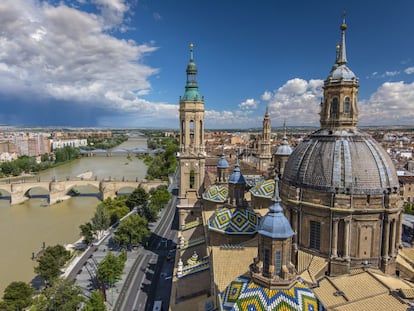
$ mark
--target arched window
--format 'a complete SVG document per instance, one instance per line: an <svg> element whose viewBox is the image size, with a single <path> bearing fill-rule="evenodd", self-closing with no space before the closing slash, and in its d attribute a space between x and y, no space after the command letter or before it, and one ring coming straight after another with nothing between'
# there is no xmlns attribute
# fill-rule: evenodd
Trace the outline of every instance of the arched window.
<svg viewBox="0 0 414 311"><path fill-rule="evenodd" d="M348 97L346 97L344 103L344 113L350 113L350 98Z"/></svg>
<svg viewBox="0 0 414 311"><path fill-rule="evenodd" d="M279 250L278 249L275 253L275 274L279 276L281 276L282 260L282 252Z"/></svg>
<svg viewBox="0 0 414 311"><path fill-rule="evenodd" d="M195 174L194 170L191 170L190 173L190 181L189 179L190 185L190 189L193 189L194 188L195 180Z"/></svg>
<svg viewBox="0 0 414 311"><path fill-rule="evenodd" d="M203 122L204 121L200 120L199 133L199 141L202 146L203 142L203 138L202 136L203 130Z"/></svg>
<svg viewBox="0 0 414 311"><path fill-rule="evenodd" d="M192 120L190 120L190 124L189 127L190 125L189 131L190 129L190 143L193 144L194 142L194 121Z"/></svg>
<svg viewBox="0 0 414 311"><path fill-rule="evenodd" d="M338 97L337 99L336 97L332 99L331 110L331 116L336 116L338 113Z"/></svg>

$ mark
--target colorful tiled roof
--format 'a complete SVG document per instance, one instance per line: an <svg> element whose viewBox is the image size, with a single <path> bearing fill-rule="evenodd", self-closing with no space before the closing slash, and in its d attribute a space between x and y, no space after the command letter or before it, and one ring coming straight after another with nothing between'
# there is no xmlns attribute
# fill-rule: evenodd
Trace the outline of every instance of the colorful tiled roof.
<svg viewBox="0 0 414 311"><path fill-rule="evenodd" d="M253 196L258 197L262 197L271 199L273 195L275 187L275 182L272 178L267 180L263 180L257 183L254 187L249 190Z"/></svg>
<svg viewBox="0 0 414 311"><path fill-rule="evenodd" d="M219 203L223 203L227 201L228 193L229 193L228 188L227 186L219 185L214 184L209 187L208 187L206 191L202 194L203 199L213 202Z"/></svg>
<svg viewBox="0 0 414 311"><path fill-rule="evenodd" d="M324 306L320 303L311 290L301 283L297 282L289 288L271 289L262 287L253 282L249 274L249 272L235 279L219 296L220 310L232 310L237 311L246 310L250 311L295 310L307 310L316 311L324 310Z"/></svg>
<svg viewBox="0 0 414 311"><path fill-rule="evenodd" d="M222 233L227 234L253 234L257 232L257 228L259 223L259 217L253 210L237 208L229 208L226 207L218 209L209 219L208 224L209 229Z"/></svg>

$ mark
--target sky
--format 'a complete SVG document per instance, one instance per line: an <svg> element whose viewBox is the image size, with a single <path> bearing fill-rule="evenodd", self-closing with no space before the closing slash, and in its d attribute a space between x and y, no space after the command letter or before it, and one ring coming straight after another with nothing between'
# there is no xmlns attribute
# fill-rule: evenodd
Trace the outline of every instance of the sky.
<svg viewBox="0 0 414 311"><path fill-rule="evenodd" d="M335 47L339 43L342 14L346 10L346 43L348 66L359 78L359 125L413 125L414 113L414 1L410 0L334 0L295 0L287 1L259 0L0 0L0 124L18 126L104 127L117 128L178 128L179 97L184 94L190 42L194 44L194 57L198 70L199 93L205 98L205 126L210 129L226 129L260 127L267 107L270 114L272 127L281 127L285 121L288 126L318 126L323 84L335 60Z"/></svg>

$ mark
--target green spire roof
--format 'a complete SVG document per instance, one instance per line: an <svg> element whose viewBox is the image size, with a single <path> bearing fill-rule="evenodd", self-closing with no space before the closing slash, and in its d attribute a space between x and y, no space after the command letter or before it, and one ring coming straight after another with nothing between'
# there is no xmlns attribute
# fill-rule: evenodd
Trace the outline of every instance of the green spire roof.
<svg viewBox="0 0 414 311"><path fill-rule="evenodd" d="M193 49L194 45L190 43L190 60L187 66L186 72L187 74L187 79L185 89L185 93L182 99L186 101L201 101L202 99L198 91L197 74L197 67L194 61L193 53Z"/></svg>

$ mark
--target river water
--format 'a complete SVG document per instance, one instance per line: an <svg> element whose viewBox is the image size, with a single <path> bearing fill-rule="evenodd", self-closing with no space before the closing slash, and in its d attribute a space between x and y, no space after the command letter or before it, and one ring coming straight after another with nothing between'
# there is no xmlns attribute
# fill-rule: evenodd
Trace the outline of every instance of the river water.
<svg viewBox="0 0 414 311"><path fill-rule="evenodd" d="M47 246L51 245L72 243L79 239L79 225L89 221L93 215L96 207L100 202L97 197L77 196L50 206L45 204L45 198L33 198L21 204L11 206L7 200L0 200L0 297L2 297L3 290L11 281L21 281L30 282L35 275L33 269L36 262L31 260L32 252L37 253L41 248L44 241ZM124 179L129 180L142 180L146 173L146 167L142 161L133 156L128 160L126 155L109 157L103 156L85 157L64 165L42 172L34 178L44 180L50 180L54 177L58 180L74 177L86 172L92 172L93 178L102 179L114 178L118 180ZM115 148L133 149L142 147L146 149L146 139L132 138ZM81 193L97 193L99 189L79 189ZM43 189L34 189L32 194L42 194Z"/></svg>

